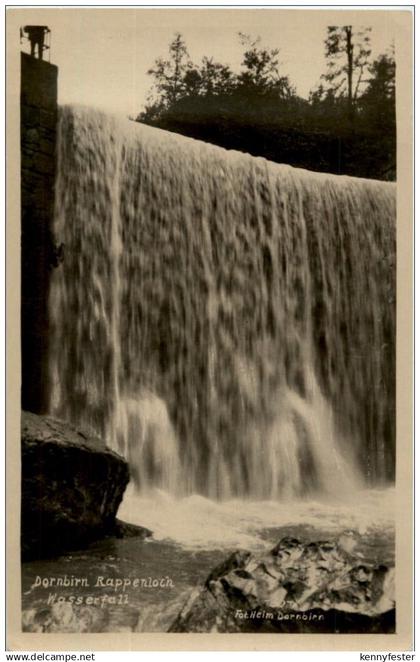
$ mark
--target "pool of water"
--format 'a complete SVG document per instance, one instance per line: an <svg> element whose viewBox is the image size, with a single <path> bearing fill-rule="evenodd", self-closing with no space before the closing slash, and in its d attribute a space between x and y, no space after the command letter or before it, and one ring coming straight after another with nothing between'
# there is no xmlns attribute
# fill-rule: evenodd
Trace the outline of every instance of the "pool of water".
<svg viewBox="0 0 420 662"><path fill-rule="evenodd" d="M52 559L27 562L22 565L22 589L23 629L27 631L96 632L116 632L127 631L166 632L194 588L202 585L211 570L237 548L254 550L269 549L282 537L291 535L302 540L337 539L343 531L351 530L359 541L359 549L367 561L394 565L393 491L372 491L353 496L352 501L334 503L318 501L272 503L236 501L216 503L198 496L177 501L162 493L140 498L129 490L118 515L127 521L142 524L153 530L153 538L145 541L135 538L102 540L86 549Z"/></svg>

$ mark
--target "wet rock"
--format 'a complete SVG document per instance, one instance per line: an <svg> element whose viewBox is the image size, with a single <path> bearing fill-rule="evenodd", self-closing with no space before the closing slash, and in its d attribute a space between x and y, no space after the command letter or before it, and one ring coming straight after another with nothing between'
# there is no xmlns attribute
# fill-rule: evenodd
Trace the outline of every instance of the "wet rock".
<svg viewBox="0 0 420 662"><path fill-rule="evenodd" d="M76 607L68 603L62 603L42 608L34 608L22 611L22 630L25 632L47 632L74 633L97 632L103 631L106 621L106 612L99 608L95 609L86 607Z"/></svg>
<svg viewBox="0 0 420 662"><path fill-rule="evenodd" d="M395 632L394 569L369 563L348 551L348 546L332 540L304 543L294 538L287 537L282 539L271 551L258 554L243 551L234 553L211 573L204 586L192 595L170 628L171 632L340 632Z"/></svg>
<svg viewBox="0 0 420 662"><path fill-rule="evenodd" d="M116 518L114 524L110 530L108 534L109 537L113 537L121 539L124 538L137 538L144 539L152 536L152 531L144 527L125 522Z"/></svg>
<svg viewBox="0 0 420 662"><path fill-rule="evenodd" d="M106 606L78 605L67 602L62 602L47 606L38 606L22 611L22 631L27 632L52 633L89 633L134 631L139 617L137 610L133 608L126 608L124 612L124 623L116 614L115 606Z"/></svg>
<svg viewBox="0 0 420 662"><path fill-rule="evenodd" d="M21 510L21 539L22 555L24 560L51 556L84 546L89 542L116 530L122 531L122 526L115 523L115 517L129 479L128 466L124 459L107 448L100 439L93 438L71 425L50 417L23 412L21 422L22 493Z"/></svg>

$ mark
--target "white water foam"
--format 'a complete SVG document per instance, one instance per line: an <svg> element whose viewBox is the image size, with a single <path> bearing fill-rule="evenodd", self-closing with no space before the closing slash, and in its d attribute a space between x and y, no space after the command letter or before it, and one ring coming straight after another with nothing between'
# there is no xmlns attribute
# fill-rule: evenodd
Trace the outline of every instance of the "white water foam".
<svg viewBox="0 0 420 662"><path fill-rule="evenodd" d="M318 532L335 535L344 530L351 530L365 537L377 532L392 535L394 522L394 489L378 490L362 490L341 501L317 500L288 500L280 502L270 501L233 500L224 502L216 502L198 495L177 499L162 491L155 490L146 496L139 496L131 486L127 491L118 514L121 519L150 528L153 532L153 539L159 541L168 540L179 544L186 548L207 550L241 548L255 550L272 546L272 542L264 538L262 534L266 529L293 526L314 527L315 538Z"/></svg>

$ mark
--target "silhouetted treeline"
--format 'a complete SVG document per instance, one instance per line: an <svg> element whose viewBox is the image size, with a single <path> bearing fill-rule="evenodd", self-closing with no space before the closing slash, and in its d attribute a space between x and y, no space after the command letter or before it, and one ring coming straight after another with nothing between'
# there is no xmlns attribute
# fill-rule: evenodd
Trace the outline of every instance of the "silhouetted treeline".
<svg viewBox="0 0 420 662"><path fill-rule="evenodd" d="M280 75L278 58L279 51L262 48L258 39L253 41L247 35L239 35L245 49L240 73L236 74L226 65L205 57L198 66L192 63L181 35L177 34L169 47L169 59L157 59L149 73L154 79L153 97L136 120L161 128L279 162L314 170L372 178L392 180L396 177L395 75L395 61L392 53L383 54L375 60L371 59L369 28L354 32L351 26L331 26L325 39L326 72L307 100L298 96L288 76Z"/></svg>

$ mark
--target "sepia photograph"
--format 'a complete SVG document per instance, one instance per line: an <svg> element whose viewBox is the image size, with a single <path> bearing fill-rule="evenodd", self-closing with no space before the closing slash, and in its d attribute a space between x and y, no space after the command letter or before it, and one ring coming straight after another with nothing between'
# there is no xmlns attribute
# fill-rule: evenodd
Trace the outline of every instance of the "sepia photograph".
<svg viewBox="0 0 420 662"><path fill-rule="evenodd" d="M411 252L412 8L177 8L7 7L7 77L8 189L8 412L8 508L9 639L12 649L112 649L189 648L187 634L207 650L228 646L276 649L409 649L412 635L411 482Z"/></svg>

